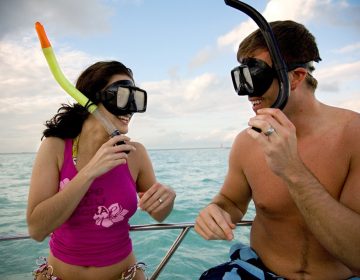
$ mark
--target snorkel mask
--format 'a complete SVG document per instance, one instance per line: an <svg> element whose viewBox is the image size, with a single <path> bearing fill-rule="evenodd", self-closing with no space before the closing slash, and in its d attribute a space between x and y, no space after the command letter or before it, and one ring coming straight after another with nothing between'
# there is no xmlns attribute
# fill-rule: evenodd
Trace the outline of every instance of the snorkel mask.
<svg viewBox="0 0 360 280"><path fill-rule="evenodd" d="M247 95L250 97L261 97L269 88L272 83L274 78L277 78L277 74L275 70L262 60L254 58L246 58L240 61L242 63L231 71L231 75L234 88L238 95L243 96ZM301 63L291 64L287 66L287 71L291 71L298 67L306 68L310 73L313 68L311 61L307 63Z"/></svg>
<svg viewBox="0 0 360 280"><path fill-rule="evenodd" d="M261 60L253 58L247 58L242 60L240 66L235 67L231 72L232 79L234 88L238 95L249 95L250 97L257 96L261 96L267 91L270 86L272 82L274 77L276 77L276 72L265 62Z"/></svg>
<svg viewBox="0 0 360 280"><path fill-rule="evenodd" d="M134 86L133 81L129 80L120 80L111 84L100 92L96 93L95 97L97 102L101 102L108 111L114 115L120 116L125 115L136 113L142 113L146 111L147 101L147 92L144 90Z"/></svg>
<svg viewBox="0 0 360 280"><path fill-rule="evenodd" d="M282 110L285 106L290 92L290 87L288 77L288 69L283 59L269 23L265 19L259 12L252 7L238 0L225 0L226 4L245 13L255 21L264 37L273 63L273 69L264 62L274 73L270 73L270 70L257 60L252 59L248 59L239 66L233 69L231 73L233 82L236 92L240 95L245 95L260 96L264 94L275 76L278 80L279 84L279 91L277 99L271 107L274 108L278 108ZM268 74L270 78L265 78ZM264 85L261 84L265 81Z"/></svg>

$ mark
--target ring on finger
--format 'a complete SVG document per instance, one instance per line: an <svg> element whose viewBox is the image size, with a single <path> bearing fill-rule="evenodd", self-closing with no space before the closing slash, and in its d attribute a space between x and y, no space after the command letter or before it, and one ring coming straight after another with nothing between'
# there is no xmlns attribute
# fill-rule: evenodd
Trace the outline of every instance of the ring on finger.
<svg viewBox="0 0 360 280"><path fill-rule="evenodd" d="M163 202L163 201L160 197L158 200L160 204Z"/></svg>
<svg viewBox="0 0 360 280"><path fill-rule="evenodd" d="M271 126L270 126L267 131L264 132L265 137L266 136L270 136L274 131L275 133L275 129Z"/></svg>

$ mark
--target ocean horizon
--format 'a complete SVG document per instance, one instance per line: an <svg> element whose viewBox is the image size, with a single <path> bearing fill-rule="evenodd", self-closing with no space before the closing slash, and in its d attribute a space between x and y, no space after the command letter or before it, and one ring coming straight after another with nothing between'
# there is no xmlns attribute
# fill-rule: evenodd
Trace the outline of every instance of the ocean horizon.
<svg viewBox="0 0 360 280"><path fill-rule="evenodd" d="M231 149L231 146L225 146L219 145L221 146L200 147L182 147L174 148L168 147L170 148L147 148L147 151L159 151L178 150L193 150L220 149ZM13 154L35 154L38 152L34 151L23 151L21 152L0 152L0 155Z"/></svg>

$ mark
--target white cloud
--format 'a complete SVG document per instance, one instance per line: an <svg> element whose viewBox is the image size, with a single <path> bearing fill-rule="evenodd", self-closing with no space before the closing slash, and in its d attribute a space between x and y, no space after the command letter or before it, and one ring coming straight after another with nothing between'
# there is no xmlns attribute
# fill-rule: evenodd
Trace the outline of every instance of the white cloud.
<svg viewBox="0 0 360 280"><path fill-rule="evenodd" d="M196 54L190 62L189 64L189 68L192 69L197 68L205 64L216 56L216 50L210 47L205 47Z"/></svg>
<svg viewBox="0 0 360 280"><path fill-rule="evenodd" d="M284 20L294 20L306 24L313 21L320 25L325 23L335 25L333 26L348 24L358 29L358 17L354 15L354 18L348 15L353 12L349 8L349 6L346 1L322 0L299 0L295 1L281 0L270 0L267 4L263 12L259 11L267 21ZM237 50L239 43L249 34L257 28L257 26L253 20L249 18L248 20L242 23L227 33L219 37L217 41L218 48L223 48L232 46L234 50ZM357 6L354 10L360 10Z"/></svg>
<svg viewBox="0 0 360 280"><path fill-rule="evenodd" d="M33 30L35 21L39 21L45 25L49 22L57 22L52 27L52 32L62 35L62 34L82 36L106 31L110 28L108 20L113 13L112 9L105 5L103 1L91 0L80 0L74 1L70 0L54 1L30 0L13 0L9 1L0 1L0 22L2 27L0 33L0 40L3 36L21 32L27 32L27 30Z"/></svg>
<svg viewBox="0 0 360 280"><path fill-rule="evenodd" d="M147 82L141 84L150 94L148 110L146 114L138 114L134 120L134 131L132 135L153 147L158 147L162 142L157 140L163 136L164 147L174 142L173 148L179 146L188 147L205 145L200 139L208 139L207 145L217 145L221 142L226 142L230 140L221 133L215 137L207 133L206 129L211 127L210 123L220 122L221 117L219 113L227 112L231 115L233 111L237 110L239 99L234 93L228 78L218 77L211 73L205 73L189 79L181 79L180 77L170 80ZM0 134L0 146L7 147L6 152L19 151L19 147L24 151L34 151L38 146L44 122L53 116L61 103L73 102L71 98L61 89L52 76L42 53L38 42L33 38L19 42L10 40L0 40L0 74L2 78L0 82L0 89L1 93L0 106L1 127ZM57 59L65 75L72 83L84 67L96 60L85 53L67 48L61 48L56 50ZM193 140L196 136L194 129L206 136ZM19 135L26 135L26 143L18 140ZM203 125L205 115L209 123L209 127ZM151 137L155 130L157 137ZM174 132L170 132L170 126Z"/></svg>
<svg viewBox="0 0 360 280"><path fill-rule="evenodd" d="M318 1L312 0L300 0L296 1L280 0L270 0L262 13L262 14L267 21L282 20L289 19L304 22L314 17L316 11L315 6L321 7L329 4L327 0ZM190 64L190 68L195 68L203 65L216 57L219 51L230 46L236 52L240 43L245 37L258 28L256 23L250 18L243 22L225 34L217 38L216 48L208 47L204 48L195 55Z"/></svg>
<svg viewBox="0 0 360 280"><path fill-rule="evenodd" d="M230 45L233 45L235 50L237 50L239 43L240 42L249 34L257 28L257 26L254 21L250 20L247 21L242 23L237 27L232 30L226 34L218 38L217 43L218 47L221 48L226 47Z"/></svg>
<svg viewBox="0 0 360 280"><path fill-rule="evenodd" d="M43 123L54 115L61 103L68 103L74 101L60 87L52 76L38 42L33 38L31 39L27 37L20 41L16 41L3 39L0 43L0 90L1 94L0 105L1 130L0 131L0 143L2 147L9 147L4 151L11 152L11 146L15 147L15 143L21 143L16 139L21 135L26 135L27 139L26 145L22 143L23 151L28 151L35 148L41 136L41 132L44 128ZM76 77L85 66L94 61L94 59L79 51L59 49L57 56L60 65L65 75L71 82L75 81ZM10 141L11 145L5 144ZM15 151L19 151L17 147Z"/></svg>
<svg viewBox="0 0 360 280"><path fill-rule="evenodd" d="M268 2L266 7L262 14L267 21L282 20L288 19L295 20L301 20L303 22L312 17L315 13L314 9L316 2L315 0L287 1L289 0L273 0ZM237 50L239 43L249 34L258 28L254 21L250 17L247 21L243 22L238 26L233 29L226 34L218 38L218 45L221 49L221 47L226 47L230 45L236 50ZM325 4L326 1L321 1L321 2L318 6Z"/></svg>
<svg viewBox="0 0 360 280"><path fill-rule="evenodd" d="M358 42L356 43L342 47L342 48L335 50L333 51L336 53L345 54L358 52L360 49L360 42Z"/></svg>
<svg viewBox="0 0 360 280"><path fill-rule="evenodd" d="M57 34L54 39L59 38L63 35L84 35L92 33L106 32L112 12L106 4L142 5L142 1L119 0L111 1L84 0L78 1L63 0L65 1L16 0L0 2L0 22L3 28L0 32L0 119L0 145L4 152L35 151L39 143L44 122L53 116L60 104L71 100L52 78L34 33L34 22L38 20L52 28L48 35L51 41L53 32ZM247 121L253 113L246 97L237 97L234 91L227 73L226 77L215 75L210 68L190 78L182 78L180 66L169 69L169 79L142 82L140 86L146 89L149 95L149 102L146 114L136 114L132 122L129 135L151 148L167 148L194 147L230 145L236 134L247 126ZM301 21L315 22L320 25L330 24L356 26L357 20L341 20L337 13L349 9L346 1L314 0L289 1L285 0L268 1L263 13L268 20L289 18ZM319 95L331 104L360 111L359 96L356 83L359 78L360 62L354 61L350 63L340 63L316 70L315 75L319 81ZM237 49L239 41L256 28L255 23L249 19L218 38L213 46L206 46L199 51L189 63L190 71L211 62L228 51L229 46ZM85 67L102 58L96 58L53 41L53 46L64 73L72 83ZM339 53L354 52L360 48L358 43L338 49ZM43 3L43 10L38 10L38 3ZM342 92L341 96L333 93ZM232 62L235 54L231 54Z"/></svg>
<svg viewBox="0 0 360 280"><path fill-rule="evenodd" d="M317 10L325 6L329 6L332 2L329 0L300 0L296 1L278 0L273 0L268 2L263 14L268 21L283 20L289 19L290 20L299 21L303 23L313 18L317 14Z"/></svg>
<svg viewBox="0 0 360 280"><path fill-rule="evenodd" d="M319 69L315 76L319 82L319 86L317 92L317 96L326 103L331 105L349 109L355 111L360 112L360 92L358 88L358 84L360 69L360 61L356 61L350 63L338 64L330 66L327 66L323 69Z"/></svg>
<svg viewBox="0 0 360 280"><path fill-rule="evenodd" d="M323 69L319 69L318 73L316 75L317 78L325 82L333 82L338 80L339 81L346 82L349 80L358 80L360 71L360 61L353 61L355 62L341 64L337 64L332 66L327 66L327 67Z"/></svg>
<svg viewBox="0 0 360 280"><path fill-rule="evenodd" d="M232 87L231 82L228 77L220 77L210 73L205 73L190 79L181 79L146 82L142 83L141 87L146 88L148 92L149 96L148 112L156 114L160 117L167 118L173 116L180 116L194 113L195 112L209 112L213 111L215 107L219 110L227 110L234 105L234 100L238 99Z"/></svg>
<svg viewBox="0 0 360 280"><path fill-rule="evenodd" d="M59 91L59 87L52 76L40 47L39 43L35 41L34 36L32 41L28 39L19 41L4 40L0 41L0 76L2 77L0 84L2 91L2 96L23 96L46 95L50 92ZM65 76L73 83L84 67L93 62L95 59L82 52L76 50L62 49L57 49L54 47L57 59Z"/></svg>

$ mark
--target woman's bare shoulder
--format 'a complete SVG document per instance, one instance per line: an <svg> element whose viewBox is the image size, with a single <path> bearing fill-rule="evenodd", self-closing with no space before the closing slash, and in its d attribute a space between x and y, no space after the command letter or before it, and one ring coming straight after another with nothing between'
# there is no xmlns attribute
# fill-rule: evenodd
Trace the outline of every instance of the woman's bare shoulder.
<svg viewBox="0 0 360 280"><path fill-rule="evenodd" d="M63 151L64 149L65 143L64 139L63 139L56 137L48 137L43 140L40 146L40 149L43 149L50 152L50 151L55 152L61 150Z"/></svg>
<svg viewBox="0 0 360 280"><path fill-rule="evenodd" d="M149 157L148 154L148 153L144 145L138 142L131 141L129 144L135 147L136 149L135 151L131 151L128 156L129 156L129 159L131 159L138 163L140 163L145 159Z"/></svg>
<svg viewBox="0 0 360 280"><path fill-rule="evenodd" d="M63 157L65 146L65 140L57 137L46 137L42 142L38 151L38 157L44 158L50 160L50 159L54 159L56 158L58 165L59 166L61 166L63 161Z"/></svg>
<svg viewBox="0 0 360 280"><path fill-rule="evenodd" d="M139 142L131 141L129 144L133 145L136 149L145 150L146 150L145 146L141 143Z"/></svg>

